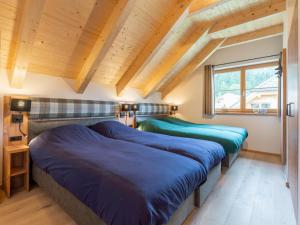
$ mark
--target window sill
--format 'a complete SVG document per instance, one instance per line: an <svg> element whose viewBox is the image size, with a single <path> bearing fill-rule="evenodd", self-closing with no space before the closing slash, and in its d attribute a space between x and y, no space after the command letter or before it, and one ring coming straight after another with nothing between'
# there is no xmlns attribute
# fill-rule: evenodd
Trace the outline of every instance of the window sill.
<svg viewBox="0 0 300 225"><path fill-rule="evenodd" d="M238 115L253 116L273 116L277 117L278 114L276 113L268 113L262 114L264 113L259 113L243 112L216 112L216 115Z"/></svg>

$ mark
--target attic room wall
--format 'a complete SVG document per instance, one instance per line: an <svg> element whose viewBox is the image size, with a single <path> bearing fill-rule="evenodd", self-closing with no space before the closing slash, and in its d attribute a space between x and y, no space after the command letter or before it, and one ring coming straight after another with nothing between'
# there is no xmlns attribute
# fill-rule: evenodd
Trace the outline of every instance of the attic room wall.
<svg viewBox="0 0 300 225"><path fill-rule="evenodd" d="M211 119L203 118L203 87L204 67L202 66L184 81L165 98L166 102L180 105L179 106L179 110L178 117L197 122L216 124L221 124L245 127L249 131L249 136L245 144L244 148L258 151L262 151L270 153L280 154L280 121L277 117L273 116L225 115L218 115ZM282 45L283 41L281 36L267 39L223 49L217 51L205 64L218 64L256 57L265 56L279 53L282 49Z"/></svg>
<svg viewBox="0 0 300 225"><path fill-rule="evenodd" d="M21 95L26 95L44 97L78 99L101 100L125 101L148 102L158 103L162 102L159 93L153 95L146 99L141 98L139 94L138 90L130 88L126 89L122 97L117 97L115 91L115 87L107 85L100 85L100 84L91 82L84 93L85 94L78 94L71 88L72 80L63 80L62 78L38 74L28 74L25 81L24 88L20 89L16 89L10 88L7 78L7 71L3 70L0 73L0 119L0 146L2 146L3 128L3 96L16 94ZM2 150L1 148L0 155L0 186L2 183Z"/></svg>

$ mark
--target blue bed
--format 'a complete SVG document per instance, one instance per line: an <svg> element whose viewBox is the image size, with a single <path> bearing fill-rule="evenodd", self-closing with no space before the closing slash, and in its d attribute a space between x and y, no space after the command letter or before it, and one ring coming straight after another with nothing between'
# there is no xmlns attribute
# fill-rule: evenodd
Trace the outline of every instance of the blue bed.
<svg viewBox="0 0 300 225"><path fill-rule="evenodd" d="M116 121L103 121L89 127L93 130L104 136L115 139L131 142L148 146L160 149L166 151L178 154L188 157L195 160L205 166L206 172L210 171L214 167L220 163L225 156L225 152L223 148L220 144L214 142L203 140L194 139L181 137L176 137L172 136L141 131L131 128L120 123Z"/></svg>
<svg viewBox="0 0 300 225"><path fill-rule="evenodd" d="M185 156L168 152L142 145L105 137L82 125L70 125L52 129L44 132L30 142L30 154L34 165L48 174L60 185L70 192L109 225L140 225L165 224L170 217L193 191L205 181L207 174L207 169L201 162Z"/></svg>

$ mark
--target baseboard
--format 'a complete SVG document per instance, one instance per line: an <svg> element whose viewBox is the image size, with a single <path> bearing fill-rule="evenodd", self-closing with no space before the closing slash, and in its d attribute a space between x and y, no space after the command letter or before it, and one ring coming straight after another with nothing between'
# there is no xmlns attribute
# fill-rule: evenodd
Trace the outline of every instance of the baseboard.
<svg viewBox="0 0 300 225"><path fill-rule="evenodd" d="M273 153L262 151L255 150L249 149L242 149L242 151L246 152L250 152L262 154L270 155L277 156L281 157L280 153Z"/></svg>

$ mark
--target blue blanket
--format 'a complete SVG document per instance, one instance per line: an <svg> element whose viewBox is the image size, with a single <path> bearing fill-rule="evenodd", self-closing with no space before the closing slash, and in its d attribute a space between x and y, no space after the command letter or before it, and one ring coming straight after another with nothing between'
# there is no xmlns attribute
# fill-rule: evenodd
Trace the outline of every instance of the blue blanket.
<svg viewBox="0 0 300 225"><path fill-rule="evenodd" d="M156 133L166 134L168 135L198 139L212 141L221 144L225 150L226 154L235 153L239 151L242 146L244 141L246 137L239 133L224 129L225 130L206 128L208 127L202 127L202 128L194 126L184 126L173 123L166 122L162 120L159 120L150 118L150 119L145 120L138 123L138 129L141 130Z"/></svg>
<svg viewBox="0 0 300 225"><path fill-rule="evenodd" d="M89 127L93 130L99 133L104 136L111 138L127 141L144 145L160 149L182 155L193 159L197 161L203 165L206 169L208 171L219 163L225 156L225 152L223 148L220 144L210 141L179 137L172 136L141 131L131 128L120 123L116 121L103 121Z"/></svg>
<svg viewBox="0 0 300 225"><path fill-rule="evenodd" d="M187 157L132 143L106 138L86 127L79 125L69 125L46 131L31 141L30 146L30 154L34 164L54 178L56 182L67 189L82 202L92 210L109 225L154 225L166 223L170 217L180 205L206 178L205 168L200 163Z"/></svg>

